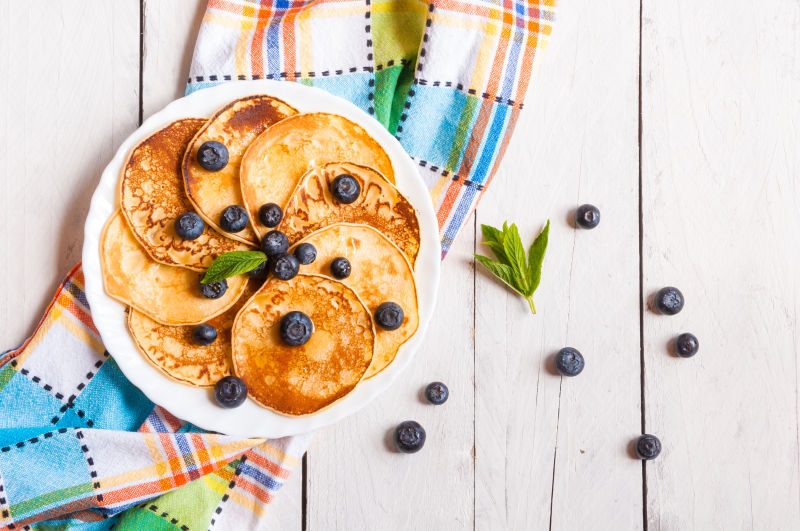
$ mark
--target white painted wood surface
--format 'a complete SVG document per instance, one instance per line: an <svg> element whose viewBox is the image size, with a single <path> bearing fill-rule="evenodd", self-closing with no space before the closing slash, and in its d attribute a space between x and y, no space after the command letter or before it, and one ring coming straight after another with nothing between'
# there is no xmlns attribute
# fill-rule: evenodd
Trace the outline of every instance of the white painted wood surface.
<svg viewBox="0 0 800 531"><path fill-rule="evenodd" d="M550 243L536 305L540 313L533 318L523 302L481 271L477 277L475 334L476 338L476 529L596 529L633 529L642 525L642 465L626 454L628 441L640 432L638 252L638 5L618 1L599 10L594 0L574 0L563 4L555 37L525 105L537 110L522 118L501 170L478 210L478 222L497 226L507 219L519 224L525 242L530 242L549 216L551 220ZM565 345L581 350L587 363L584 372L576 378L561 378L552 370L552 356ZM593 231L575 231L569 220L576 205L592 203L601 209L601 224Z"/></svg>
<svg viewBox="0 0 800 531"><path fill-rule="evenodd" d="M756 7L741 0L667 3L642 0L641 91L639 83L640 3L563 1L552 39L499 175L445 262L438 312L424 351L402 380L363 412L319 433L309 449L306 475L298 469L271 507L262 529L590 529L796 529L800 524L797 357L798 194L800 99L800 6L793 0L771 0ZM115 148L139 121L181 94L205 1L44 2L0 0L0 222L5 228L0 245L0 347L17 345L31 330L61 277L79 258L84 219L91 190ZM473 265L471 253L481 251L479 224L515 220L528 240L551 218L551 241L534 317L527 315L527 307ZM386 436L397 421L418 419L429 431L425 450L413 456L392 453ZM685 312L670 318L640 311L640 278L645 299L662 285L677 284L688 298ZM582 376L563 380L552 372L550 356L565 344L581 349L588 363ZM664 454L646 466L646 497L642 464L630 456L629 443L641 432L642 424L664 442ZM583 201L598 204L604 218L595 231L574 231L568 221L570 211ZM699 336L702 352L692 360L670 355L667 342L683 330ZM442 408L425 405L418 393L432 379L448 383L452 397ZM140 9L144 7L144 25L140 91Z"/></svg>
<svg viewBox="0 0 800 531"><path fill-rule="evenodd" d="M800 521L798 478L798 392L797 357L800 340L797 333L800 259L798 206L800 175L800 40L800 4L794 1L767 1L756 6L746 1L665 3L647 0L643 12L643 161L644 293L646 297L664 285L679 285L686 298L686 309L677 316L670 318L644 313L646 429L663 437L664 455L647 466L648 516L651 529L799 529ZM670 339L682 331L692 331L700 338L700 354L688 361L669 355L666 346Z"/></svg>
<svg viewBox="0 0 800 531"><path fill-rule="evenodd" d="M55 4L41 0L18 2L4 0L0 2L0 218L4 232L0 244L0 343L3 350L17 346L31 333L65 273L80 260L84 224L90 198L103 169L122 140L136 127L139 113L138 85L139 71L139 2L74 1Z"/></svg>

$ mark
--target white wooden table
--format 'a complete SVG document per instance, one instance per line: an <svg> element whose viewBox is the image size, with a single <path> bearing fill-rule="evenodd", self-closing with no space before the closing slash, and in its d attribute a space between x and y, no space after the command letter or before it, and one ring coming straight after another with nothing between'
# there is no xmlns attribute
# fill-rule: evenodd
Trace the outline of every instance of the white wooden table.
<svg viewBox="0 0 800 531"><path fill-rule="evenodd" d="M797 353L800 258L800 4L795 0L721 0L629 1L563 0L553 36L499 175L445 262L437 313L425 347L403 380L362 412L316 435L303 468L294 474L274 504L263 529L797 529L800 525L800 480ZM11 348L29 334L61 278L80 257L83 224L91 192L115 149L141 120L182 94L193 44L204 6L203 0L0 1L0 340L0 347ZM470 255L480 247L476 224L515 221L530 239L548 217L554 223L534 318L526 305L476 268ZM429 432L425 449L412 457L387 450L388 430L404 419L418 419ZM688 301L683 313L669 319L647 310L647 298L662 285L680 286ZM550 356L566 344L581 349L588 362L578 378L562 379L552 372ZM629 443L644 429L661 437L665 451L646 466L631 456ZM600 206L603 220L595 231L575 231L568 222L571 209L586 201ZM685 361L668 353L667 341L682 331L693 331L702 342L699 356ZM423 404L418 391L431 380L445 381L452 398L442 408Z"/></svg>

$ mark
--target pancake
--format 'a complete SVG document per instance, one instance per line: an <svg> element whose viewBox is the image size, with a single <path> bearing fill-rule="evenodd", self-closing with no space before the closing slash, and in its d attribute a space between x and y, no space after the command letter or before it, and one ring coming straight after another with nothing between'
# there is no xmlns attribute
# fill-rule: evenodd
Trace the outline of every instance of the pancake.
<svg viewBox="0 0 800 531"><path fill-rule="evenodd" d="M218 111L196 135L185 152L183 160L183 173L184 185L188 196L197 211L213 228L231 238L247 243L255 243L255 235L249 225L237 233L227 233L221 229L218 222L222 211L227 207L233 205L244 206L239 179L239 168L244 152L257 136L273 124L295 113L295 109L280 100L262 95L256 95L233 101ZM228 164L220 171L212 172L203 169L197 162L197 150L204 143L211 140L220 142L226 146L229 156Z"/></svg>
<svg viewBox="0 0 800 531"><path fill-rule="evenodd" d="M244 201L254 228L260 236L269 230L258 222L257 213L262 204L275 203L283 209L301 178L314 166L340 161L348 161L374 168L384 175L390 182L394 183L394 171L388 156L379 143L372 138L362 127L338 115L322 113L311 113L292 116L270 128L253 142L245 154L241 166L241 184Z"/></svg>
<svg viewBox="0 0 800 531"><path fill-rule="evenodd" d="M240 276L227 279L228 289L219 299L207 299L199 292L199 283L202 275L185 268L168 266L155 262L139 244L126 224L122 215L118 210L108 221L101 237L100 248L101 265L105 289L110 296L145 314L152 319L162 324L183 325L202 323L222 313L236 303L246 286L246 277Z"/></svg>
<svg viewBox="0 0 800 531"><path fill-rule="evenodd" d="M195 240L186 240L176 235L173 222L181 213L195 211L184 190L181 168L183 156L190 141L208 120L189 118L176 121L153 134L138 145L131 153L122 174L120 188L120 201L121 209L135 237L155 261L168 265L183 266L198 271L206 270L215 257L225 252L248 249L244 244L225 237L207 225L203 233Z"/></svg>
<svg viewBox="0 0 800 531"><path fill-rule="evenodd" d="M251 282L245 292L233 306L220 315L205 322L217 329L218 337L212 344L206 346L196 345L191 336L194 326L174 326L157 323L139 311L131 309L128 315L128 326L136 345L147 360L167 376L182 383L200 387L212 386L223 377L232 374L231 353L231 331L236 314L252 294L256 291L255 284Z"/></svg>
<svg viewBox="0 0 800 531"><path fill-rule="evenodd" d="M375 335L370 313L354 291L338 281L320 276L300 274L288 281L269 279L256 294L242 308L236 318L233 329L233 358L234 372L247 383L250 398L265 407L287 416L301 416L311 414L330 406L353 390L365 374L373 358ZM314 324L314 331L309 341L301 346L288 346L279 338L279 322L288 311L302 311L310 317Z"/></svg>
<svg viewBox="0 0 800 531"><path fill-rule="evenodd" d="M404 312L404 323L395 331L388 331L376 326L376 344L373 362L364 378L369 378L380 372L393 361L399 349L417 330L419 321L416 287L412 269L404 254L387 238L371 227L364 225L338 224L321 229L300 241L313 244L317 251L317 259L311 264L302 266L302 272L330 276L330 262L337 257L345 257L350 261L352 269L350 276L340 281L353 289L362 299L369 309L371 317L379 305L389 300L400 305Z"/></svg>
<svg viewBox="0 0 800 531"><path fill-rule="evenodd" d="M399 247L413 266L420 248L420 230L416 213L410 202L378 172L370 168L350 163L331 163L311 170L300 181L284 209L284 216L278 228L285 233L291 243L323 227L342 222L365 224L374 227ZM356 178L362 189L358 199L350 204L344 204L334 199L330 191L331 182L340 174L349 174Z"/></svg>

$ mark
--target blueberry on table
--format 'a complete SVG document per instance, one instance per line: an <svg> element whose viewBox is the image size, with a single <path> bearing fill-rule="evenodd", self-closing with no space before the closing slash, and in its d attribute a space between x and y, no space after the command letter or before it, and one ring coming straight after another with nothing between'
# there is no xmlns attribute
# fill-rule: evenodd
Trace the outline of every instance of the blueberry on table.
<svg viewBox="0 0 800 531"><path fill-rule="evenodd" d="M593 229L600 223L600 211L596 206L589 204L583 204L576 211L576 223L581 227L585 229Z"/></svg>
<svg viewBox="0 0 800 531"><path fill-rule="evenodd" d="M404 421L396 427L394 435L394 441L398 450L404 453L414 453L420 450L424 445L426 438L426 433L423 427L415 421Z"/></svg>
<svg viewBox="0 0 800 531"><path fill-rule="evenodd" d="M225 376L216 383L214 389L214 396L218 404L224 408L235 408L241 405L247 397L247 387L243 380L235 376Z"/></svg>
<svg viewBox="0 0 800 531"><path fill-rule="evenodd" d="M576 349L569 347L561 349L556 356L555 363L555 367L558 372L564 376L572 377L581 373L584 368L585 363L582 354Z"/></svg>
<svg viewBox="0 0 800 531"><path fill-rule="evenodd" d="M432 382L425 388L425 396L429 402L436 405L440 405L447 401L449 394L449 389L443 382Z"/></svg>
<svg viewBox="0 0 800 531"><path fill-rule="evenodd" d="M282 209L276 203L268 203L261 206L258 213L259 221L265 226L270 228L275 227L280 223L283 215Z"/></svg>
<svg viewBox="0 0 800 531"><path fill-rule="evenodd" d="M197 160L200 166L205 170L215 172L221 170L227 165L229 156L228 151L225 145L216 141L207 141L200 146L197 153Z"/></svg>
<svg viewBox="0 0 800 531"><path fill-rule="evenodd" d="M352 175L346 174L341 174L334 178L331 184L331 193L336 200L344 204L349 204L354 202L359 196L361 192L361 188L359 183Z"/></svg>
<svg viewBox="0 0 800 531"><path fill-rule="evenodd" d="M278 230L271 230L265 234L261 241L261 249L268 257L284 253L288 250L289 244L287 236L282 232Z"/></svg>
<svg viewBox="0 0 800 531"><path fill-rule="evenodd" d="M227 281L224 279L219 281L211 283L204 284L200 282L200 290L203 296L210 299L217 299L223 296L227 289Z"/></svg>
<svg viewBox="0 0 800 531"><path fill-rule="evenodd" d="M194 327L191 334L194 342L199 345L204 346L212 344L216 339L218 334L216 328L207 324L201 324Z"/></svg>
<svg viewBox="0 0 800 531"><path fill-rule="evenodd" d="M182 238L188 240L193 240L197 238L204 232L205 224L201 217L196 212L186 212L179 215L174 222L174 229L177 235Z"/></svg>
<svg viewBox="0 0 800 531"><path fill-rule="evenodd" d="M389 301L379 305L374 314L376 323L385 330L390 331L396 330L403 324L404 318L404 313L401 307L396 303Z"/></svg>
<svg viewBox="0 0 800 531"><path fill-rule="evenodd" d="M309 316L302 312L298 311L291 311L282 317L280 324L280 337L287 345L294 346L300 346L308 342L314 330L314 326L312 321Z"/></svg>
<svg viewBox="0 0 800 531"><path fill-rule="evenodd" d="M278 255L274 255L269 258L269 263L268 268L273 275L280 280L289 280L295 277L299 271L299 262L294 255L287 253L283 253Z"/></svg>
<svg viewBox="0 0 800 531"><path fill-rule="evenodd" d="M338 257L333 259L330 265L331 275L338 279L343 279L349 277L351 273L351 266L350 261L343 257Z"/></svg>
<svg viewBox="0 0 800 531"><path fill-rule="evenodd" d="M220 218L220 226L224 231L233 233L242 231L247 226L249 219L248 215L245 209L238 205L232 205L225 208L222 212Z"/></svg>
<svg viewBox="0 0 800 531"><path fill-rule="evenodd" d="M266 280L269 272L268 263L267 261L263 261L260 265L253 269L248 272L249 277L255 280Z"/></svg>
<svg viewBox="0 0 800 531"><path fill-rule="evenodd" d="M690 333L682 333L675 339L675 351L678 356L686 358L694 356L699 351L699 342L696 336Z"/></svg>
<svg viewBox="0 0 800 531"><path fill-rule="evenodd" d="M655 308L661 313L665 315L674 315L680 312L684 305L684 297L680 290L674 287L665 287L658 291L655 297Z"/></svg>
<svg viewBox="0 0 800 531"><path fill-rule="evenodd" d="M308 243L301 243L295 248L294 253L295 256L302 265L308 265L314 262L316 258L317 254L316 249L312 244Z"/></svg>
<svg viewBox="0 0 800 531"><path fill-rule="evenodd" d="M645 434L637 439L635 446L635 453L640 459L647 460L653 459L659 455L662 448L660 440L656 436L649 434Z"/></svg>

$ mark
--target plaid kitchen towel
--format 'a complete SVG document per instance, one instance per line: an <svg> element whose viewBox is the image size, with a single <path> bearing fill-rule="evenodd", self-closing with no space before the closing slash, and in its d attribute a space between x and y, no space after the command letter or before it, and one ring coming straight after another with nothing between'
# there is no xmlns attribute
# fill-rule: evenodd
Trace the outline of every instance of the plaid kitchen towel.
<svg viewBox="0 0 800 531"><path fill-rule="evenodd" d="M210 0L197 42L187 92L229 81L252 79L288 80L319 87L355 102L387 127L419 165L421 176L430 189L439 222L443 257L496 171L518 118L534 66L550 35L555 0L434 0L431 4L414 0ZM33 336L20 348L0 354L0 528L153 529L252 529L309 443L310 434L277 440L241 439L206 433L154 405L126 379L101 344L82 291L82 272L77 266L64 281Z"/></svg>

